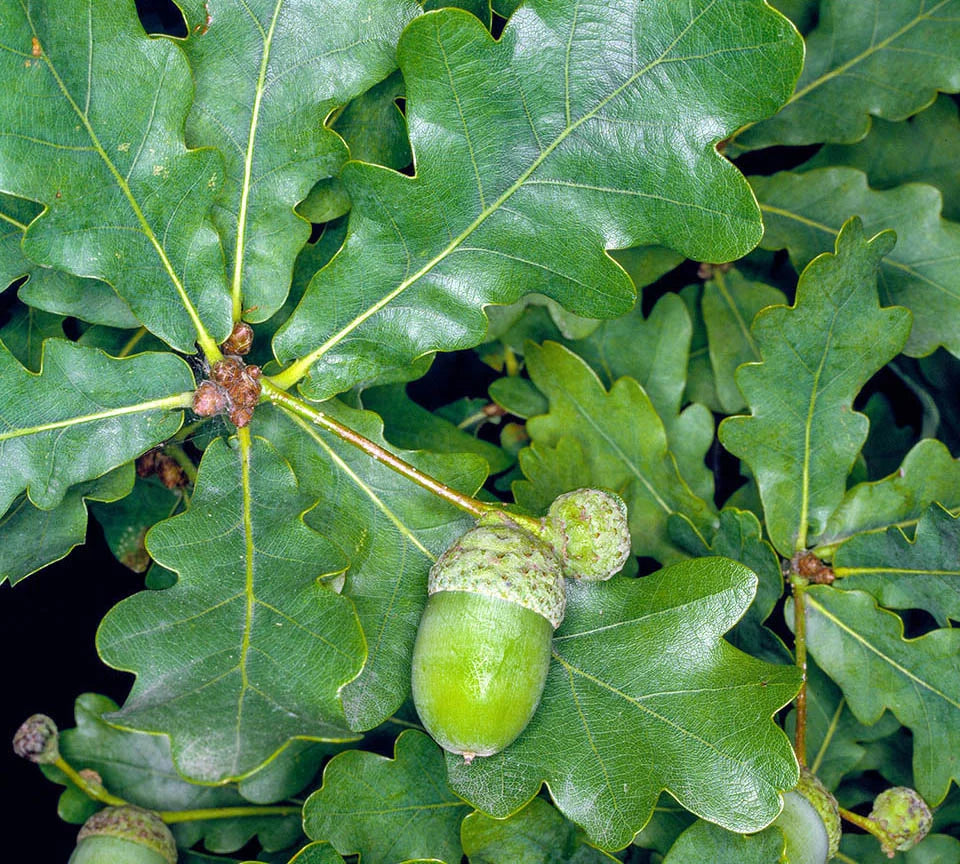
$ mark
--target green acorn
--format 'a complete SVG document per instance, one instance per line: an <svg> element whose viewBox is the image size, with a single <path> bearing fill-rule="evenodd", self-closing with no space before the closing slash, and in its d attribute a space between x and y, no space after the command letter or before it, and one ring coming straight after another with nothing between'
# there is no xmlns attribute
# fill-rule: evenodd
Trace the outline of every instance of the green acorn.
<svg viewBox="0 0 960 864"><path fill-rule="evenodd" d="M83 826L78 834L77 845L67 864L177 864L177 851L175 841L168 827L155 813L130 805L115 807L108 807L92 815Z"/></svg>
<svg viewBox="0 0 960 864"><path fill-rule="evenodd" d="M564 494L555 499L543 521L542 536L556 551L561 561L564 575L570 578L593 580L607 580L622 569L630 553L631 543L626 504L617 494L608 491L590 488L582 488Z"/></svg>
<svg viewBox="0 0 960 864"><path fill-rule="evenodd" d="M780 827L785 839L785 849L781 860L782 864L822 864L834 857L839 848L841 833L841 824L838 806L836 800L819 779L805 768L801 768L801 775L797 786L783 795L783 811L772 824Z"/></svg>
<svg viewBox="0 0 960 864"><path fill-rule="evenodd" d="M908 851L928 835L933 819L932 813L923 798L914 789L907 787L894 787L886 790L876 797L869 818L874 821L887 832L893 845L883 844L883 850L892 857L896 851Z"/></svg>
<svg viewBox="0 0 960 864"><path fill-rule="evenodd" d="M550 664L552 632L562 621L566 601L561 566L551 547L527 530L504 522L477 525L452 544L431 568L428 585L428 601L420 622L413 654L412 687L414 702L424 727L444 749L464 756L465 761L497 753L509 745L526 727L538 706Z"/></svg>

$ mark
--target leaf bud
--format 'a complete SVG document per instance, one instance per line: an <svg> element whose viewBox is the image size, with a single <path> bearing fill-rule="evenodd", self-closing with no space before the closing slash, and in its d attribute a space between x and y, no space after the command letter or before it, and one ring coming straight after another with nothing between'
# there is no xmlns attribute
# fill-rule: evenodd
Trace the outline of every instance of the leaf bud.
<svg viewBox="0 0 960 864"><path fill-rule="evenodd" d="M419 627L413 655L412 684L414 702L424 726L445 750L463 755L466 761L500 752L521 734L538 707L550 664L552 633L562 620L565 607L565 590L560 564L552 549L533 533L511 524L478 524L450 546L431 568L428 586L429 597Z"/></svg>
<svg viewBox="0 0 960 864"><path fill-rule="evenodd" d="M232 333L228 338L220 347L223 353L229 355L246 355L251 349L254 337L254 332L252 327L244 321L238 321L234 326Z"/></svg>
<svg viewBox="0 0 960 864"><path fill-rule="evenodd" d="M570 578L593 580L607 580L622 569L630 553L631 541L625 502L613 492L590 488L582 488L561 495L553 501L543 522L543 538L553 546L562 564L564 575Z"/></svg>
<svg viewBox="0 0 960 864"><path fill-rule="evenodd" d="M104 808L91 816L82 827L77 838L77 845L67 864L156 864L176 864L177 858L176 844L168 827L154 812L131 805Z"/></svg>
<svg viewBox="0 0 960 864"><path fill-rule="evenodd" d="M34 714L21 724L13 739L13 748L16 755L38 764L54 764L60 757L58 746L59 739L57 726L51 718L43 714Z"/></svg>
<svg viewBox="0 0 960 864"><path fill-rule="evenodd" d="M914 789L907 787L894 787L886 790L876 797L869 818L886 831L890 838L891 845L883 844L883 850L891 857L898 851L908 851L928 835L934 817L924 799Z"/></svg>

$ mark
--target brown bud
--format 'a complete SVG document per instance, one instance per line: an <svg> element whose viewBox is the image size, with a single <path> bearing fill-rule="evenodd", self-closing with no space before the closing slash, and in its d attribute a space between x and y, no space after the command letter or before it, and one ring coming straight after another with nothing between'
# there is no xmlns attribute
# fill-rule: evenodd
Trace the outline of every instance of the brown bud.
<svg viewBox="0 0 960 864"><path fill-rule="evenodd" d="M51 718L43 714L33 714L19 728L15 734L13 741L13 748L16 755L38 764L54 764L60 756L58 746L58 728Z"/></svg>
<svg viewBox="0 0 960 864"><path fill-rule="evenodd" d="M250 325L239 320L234 326L232 333L228 338L220 347L224 354L233 355L246 355L250 350L253 344L254 332Z"/></svg>
<svg viewBox="0 0 960 864"><path fill-rule="evenodd" d="M210 381L202 381L195 392L193 403L193 410L198 416L207 417L213 416L223 412L228 406L228 398L223 389Z"/></svg>
<svg viewBox="0 0 960 864"><path fill-rule="evenodd" d="M248 365L246 368L247 375L255 380L259 380L262 376L262 371L260 367L255 365Z"/></svg>
<svg viewBox="0 0 960 864"><path fill-rule="evenodd" d="M243 372L244 366L241 360L235 357L227 357L215 363L211 370L211 378L218 384L228 390L243 376Z"/></svg>
<svg viewBox="0 0 960 864"><path fill-rule="evenodd" d="M233 408L228 415L230 419L238 428L243 427L249 424L252 418L254 411L253 407L238 407Z"/></svg>

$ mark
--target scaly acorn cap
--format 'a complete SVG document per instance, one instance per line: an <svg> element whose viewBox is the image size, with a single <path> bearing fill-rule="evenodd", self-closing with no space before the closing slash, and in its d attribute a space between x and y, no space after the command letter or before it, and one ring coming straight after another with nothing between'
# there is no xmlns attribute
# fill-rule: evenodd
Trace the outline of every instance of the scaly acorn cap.
<svg viewBox="0 0 960 864"><path fill-rule="evenodd" d="M154 812L131 805L107 807L95 813L85 822L77 836L77 845L87 837L106 836L128 841L147 848L159 854L170 864L176 864L178 855L175 841L167 825Z"/></svg>
<svg viewBox="0 0 960 864"><path fill-rule="evenodd" d="M506 600L527 608L546 618L556 629L562 621L565 609L565 589L560 563L550 546L528 531L510 524L480 524L469 530L448 548L431 568L428 581L428 595L443 591L469 592Z"/></svg>
<svg viewBox="0 0 960 864"><path fill-rule="evenodd" d="M876 797L869 817L887 832L893 842L893 847L883 844L883 850L892 857L896 851L908 851L928 835L934 817L924 799L914 789L907 787L894 787L886 790Z"/></svg>
<svg viewBox="0 0 960 864"><path fill-rule="evenodd" d="M829 848L827 859L833 858L838 851L842 832L841 819L836 799L817 777L805 767L801 767L800 778L798 783L794 790L803 796L814 808L822 820L827 833Z"/></svg>
<svg viewBox="0 0 960 864"><path fill-rule="evenodd" d="M561 561L564 575L570 578L593 580L605 580L620 572L630 553L631 541L625 502L613 492L591 488L582 488L561 495L555 499L543 521L542 538L552 545Z"/></svg>
<svg viewBox="0 0 960 864"><path fill-rule="evenodd" d="M16 755L38 764L54 764L60 756L58 746L58 729L55 723L49 716L42 714L34 714L24 721L18 729L13 739L13 748Z"/></svg>

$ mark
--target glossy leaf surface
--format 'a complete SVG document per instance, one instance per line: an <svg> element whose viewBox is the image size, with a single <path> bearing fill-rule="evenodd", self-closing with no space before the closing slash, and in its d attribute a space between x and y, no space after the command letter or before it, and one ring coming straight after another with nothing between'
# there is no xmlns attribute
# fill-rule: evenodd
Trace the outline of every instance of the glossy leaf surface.
<svg viewBox="0 0 960 864"><path fill-rule="evenodd" d="M722 445L749 465L758 483L769 533L776 549L786 558L807 546L807 539L818 535L843 496L845 479L867 435L867 418L852 410L852 401L866 380L901 349L910 329L910 314L902 308L880 308L874 279L881 257L891 249L894 238L887 232L867 241L860 220L848 221L836 242L836 254L820 256L805 270L798 285L796 303L791 307L770 307L757 316L751 330L764 361L740 367L736 380L752 412L751 416L727 418L719 428Z"/></svg>
<svg viewBox="0 0 960 864"><path fill-rule="evenodd" d="M114 359L100 351L58 339L45 341L40 373L26 371L0 343L0 375L4 383L0 391L0 455L4 468L0 475L0 511L5 511L24 488L32 503L44 510L58 506L71 485L96 478L141 454L177 431L183 418L180 409L186 407L195 382L187 364L172 354L143 354L124 359Z"/></svg>
<svg viewBox="0 0 960 864"><path fill-rule="evenodd" d="M799 681L796 667L771 665L737 651L720 638L746 611L756 590L756 577L742 565L719 557L684 561L641 579L615 578L607 583L568 583L566 618L554 637L553 660L539 709L519 739L501 753L466 765L460 757L447 757L452 789L488 814L502 818L518 810L545 782L562 813L585 829L589 841L605 849L623 848L648 820L661 791L665 789L689 810L735 831L758 831L775 817L781 807L778 792L796 783L796 764L788 741L771 721L772 714L795 694Z"/></svg>
<svg viewBox="0 0 960 864"><path fill-rule="evenodd" d="M290 467L265 440L254 438L248 447L235 448L218 438L205 451L190 511L154 526L146 541L153 559L180 574L178 582L167 590L142 592L116 605L100 624L97 649L109 664L135 672L138 678L122 709L111 716L111 722L134 730L163 732L171 737L173 757L182 773L198 781L213 782L245 777L294 739L350 740L338 690L360 672L367 648L352 605L323 579L343 571L347 564L342 549L304 524L301 515L311 504L302 497Z"/></svg>
<svg viewBox="0 0 960 864"><path fill-rule="evenodd" d="M213 214L225 246L236 315L240 301L249 321L265 321L284 303L295 258L309 236L309 225L292 210L318 179L335 175L349 156L342 140L323 126L328 114L388 75L395 67L395 44L404 25L418 12L414 0L355 0L348 10L334 0L262 0L209 3L187 0L181 4L190 34L183 44L196 80L196 91L187 129L191 145L217 147L224 155L226 175Z"/></svg>
<svg viewBox="0 0 960 864"><path fill-rule="evenodd" d="M407 730L397 738L393 760L364 751L349 751L334 758L325 768L323 786L307 800L304 810L304 827L310 838L327 841L342 854L358 853L365 864L390 864L394 862L426 859L456 864L462 857L459 832L460 821L471 809L447 788L442 751L429 737L415 730Z"/></svg>
<svg viewBox="0 0 960 864"><path fill-rule="evenodd" d="M360 162L347 165L341 177L353 203L347 245L311 285L299 309L275 339L274 348L282 363L300 358L282 380L289 385L309 372L308 393L317 399L329 396L432 350L465 347L481 342L486 323L480 305L512 302L525 292L546 293L580 316L614 316L630 307L633 291L628 278L603 250L645 244L669 245L693 257L724 261L747 252L759 238L756 208L736 171L711 145L744 122L772 113L789 92L800 60L799 41L787 22L763 3L662 5L633 1L584 11L574 2L534 2L520 8L496 42L478 20L457 9L423 15L406 29L397 50L407 89L407 118L418 173L412 178ZM607 41L606 31L627 34L624 41ZM664 95L685 92L682 102Z"/></svg>
<svg viewBox="0 0 960 864"><path fill-rule="evenodd" d="M826 586L812 586L806 593L808 650L824 670L840 685L857 719L868 725L876 722L887 709L913 732L913 763L915 787L932 806L942 800L960 769L960 630L938 629L916 639L903 639L903 622L894 614L878 608L872 596L860 591L842 591Z"/></svg>
<svg viewBox="0 0 960 864"><path fill-rule="evenodd" d="M192 354L200 327L222 340L230 330L230 310L219 239L206 213L223 181L222 157L212 150L188 150L181 134L192 95L192 84L185 57L173 42L146 37L131 0L109 5L75 0L10 4L0 19L0 77L16 82L18 97L0 102L0 189L45 204L46 210L28 229L23 249L34 261L109 282L146 326L179 350ZM125 86L114 86L120 76Z"/></svg>
<svg viewBox="0 0 960 864"><path fill-rule="evenodd" d="M797 270L802 268L819 253L830 249L842 225L852 213L861 216L867 236L888 229L896 230L897 245L886 254L879 270L880 297L885 305L900 304L912 310L913 325L904 351L913 356L925 356L941 345L960 356L960 277L956 262L960 256L960 224L940 219L942 197L936 188L916 183L884 191L869 190L866 175L853 168L829 168L800 174L785 171L771 177L751 179L765 215L765 231L762 247L772 249L787 248Z"/></svg>

